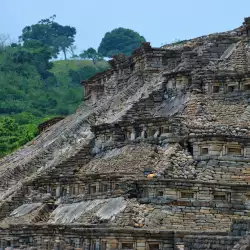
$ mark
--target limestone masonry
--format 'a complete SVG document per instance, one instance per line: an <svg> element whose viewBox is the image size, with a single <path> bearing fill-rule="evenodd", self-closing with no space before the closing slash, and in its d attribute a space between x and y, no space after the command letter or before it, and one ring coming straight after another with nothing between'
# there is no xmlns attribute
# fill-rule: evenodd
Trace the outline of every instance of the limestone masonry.
<svg viewBox="0 0 250 250"><path fill-rule="evenodd" d="M65 118L58 117L39 126L40 135L21 149L0 160L0 249L79 250L164 250L183 249L188 250L223 249L246 250L250 248L250 18L245 18L243 25L232 31L213 34L174 44L166 45L160 48L152 48L149 43L143 43L129 58L122 55L114 56L110 63L110 69L94 76L87 81L83 81L85 100L76 113Z"/></svg>

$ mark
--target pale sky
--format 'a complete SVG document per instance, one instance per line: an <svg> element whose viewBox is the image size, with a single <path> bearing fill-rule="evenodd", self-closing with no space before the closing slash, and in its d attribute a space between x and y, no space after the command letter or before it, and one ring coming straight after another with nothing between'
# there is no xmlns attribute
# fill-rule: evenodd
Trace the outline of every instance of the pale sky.
<svg viewBox="0 0 250 250"><path fill-rule="evenodd" d="M77 29L76 44L79 52L92 46L97 49L105 33L115 28L121 27L133 29L142 35L155 47L174 41L176 39L187 39L215 32L219 32L229 30L237 27L242 24L244 17L250 16L250 0L171 0L69 0L1 0L0 33L8 34L16 41L25 26L37 23L41 19L49 17L56 13L57 16L56 21L61 24L73 26Z"/></svg>

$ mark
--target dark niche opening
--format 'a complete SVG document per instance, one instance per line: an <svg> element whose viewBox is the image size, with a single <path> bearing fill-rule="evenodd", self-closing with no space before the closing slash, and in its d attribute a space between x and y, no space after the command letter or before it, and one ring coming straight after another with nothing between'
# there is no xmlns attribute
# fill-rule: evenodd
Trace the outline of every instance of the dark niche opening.
<svg viewBox="0 0 250 250"><path fill-rule="evenodd" d="M193 156L193 147L191 143L189 141L187 144L187 149L189 153Z"/></svg>
<svg viewBox="0 0 250 250"><path fill-rule="evenodd" d="M204 147L206 148L201 148L201 155L208 155L208 148Z"/></svg>
<svg viewBox="0 0 250 250"><path fill-rule="evenodd" d="M193 199L194 197L194 193L192 192L187 192L183 191L182 193L181 191L181 198L188 199Z"/></svg>
<svg viewBox="0 0 250 250"><path fill-rule="evenodd" d="M220 89L219 86L213 86L212 91L212 93L218 93Z"/></svg>
<svg viewBox="0 0 250 250"><path fill-rule="evenodd" d="M135 69L135 63L132 63L130 66L130 70L132 73Z"/></svg>
<svg viewBox="0 0 250 250"><path fill-rule="evenodd" d="M158 243L149 243L149 250L159 250L160 248L160 244Z"/></svg>
<svg viewBox="0 0 250 250"><path fill-rule="evenodd" d="M229 94L230 92L234 92L236 88L236 86L228 86L228 90Z"/></svg>
<svg viewBox="0 0 250 250"><path fill-rule="evenodd" d="M164 193L162 190L158 190L160 191L157 191L157 197L163 197Z"/></svg>
<svg viewBox="0 0 250 250"><path fill-rule="evenodd" d="M249 91L250 89L250 84L246 84L248 85L244 85L243 90L245 91Z"/></svg>
<svg viewBox="0 0 250 250"><path fill-rule="evenodd" d="M121 244L121 249L124 250L132 250L133 248L133 243L132 242L130 243L131 242L126 242L125 244L125 242Z"/></svg>

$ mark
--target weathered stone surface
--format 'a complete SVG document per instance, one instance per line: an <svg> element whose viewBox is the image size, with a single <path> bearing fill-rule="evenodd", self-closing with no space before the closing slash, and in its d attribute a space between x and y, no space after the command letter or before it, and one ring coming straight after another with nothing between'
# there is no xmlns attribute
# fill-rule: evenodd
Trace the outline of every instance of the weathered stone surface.
<svg viewBox="0 0 250 250"><path fill-rule="evenodd" d="M126 249L148 250L193 249L248 249L250 242L249 232L250 198L250 49L249 42L250 26L248 17L241 27L232 31L213 34L153 49L149 43L143 43L129 58L123 55L116 55L110 62L110 69L82 82L85 92L85 100L76 113L63 119L57 119L41 125L41 134L34 140L18 151L0 160L0 249L11 247L17 249L88 249L97 250Z"/></svg>

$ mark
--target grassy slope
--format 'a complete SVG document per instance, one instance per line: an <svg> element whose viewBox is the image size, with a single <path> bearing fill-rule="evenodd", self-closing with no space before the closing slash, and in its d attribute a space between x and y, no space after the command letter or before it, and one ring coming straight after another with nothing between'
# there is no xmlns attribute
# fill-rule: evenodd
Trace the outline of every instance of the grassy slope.
<svg viewBox="0 0 250 250"><path fill-rule="evenodd" d="M93 60L57 60L59 61L54 61L54 66L51 72L57 75L61 73L65 73L69 71L70 69L75 70L88 66L92 67L96 67L95 66L92 61ZM96 65L98 67L104 67L108 66L108 63L105 61L99 61L101 62L97 62Z"/></svg>
<svg viewBox="0 0 250 250"><path fill-rule="evenodd" d="M96 63L96 65L95 66L91 60L59 60L57 61L53 61L54 65L51 71L56 77L59 82L64 86L63 90L58 89L59 93L61 91L65 91L65 87L74 88L75 91L71 94L69 89L68 93L67 93L70 98L67 100L65 100L65 104L70 106L71 103L69 99L73 99L73 103L74 109L81 103L78 101L74 101L74 96L79 100L79 95L81 95L83 100L84 93L83 92L83 88L80 84L81 79L82 80L86 80L97 72L105 70L109 66L107 61L100 61ZM76 79L71 78L70 74L68 73L71 71L79 72L74 76L77 76ZM70 113L74 113L73 108L72 108Z"/></svg>
<svg viewBox="0 0 250 250"><path fill-rule="evenodd" d="M74 79L75 84L79 84L78 89L80 86L80 80L86 80L90 77L96 73L95 70L98 71L103 70L109 66L107 61L100 61L96 63L96 65L95 66L91 60L59 60L52 63L54 63L53 69L52 67L51 72L56 76L57 80L61 82L65 85L69 85L72 80L72 78L70 78L69 71L72 70L76 72L78 71L78 77L77 81L75 80ZM75 86L77 89L76 85ZM83 95L82 89L82 94Z"/></svg>

